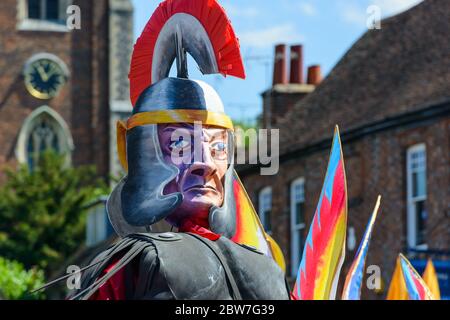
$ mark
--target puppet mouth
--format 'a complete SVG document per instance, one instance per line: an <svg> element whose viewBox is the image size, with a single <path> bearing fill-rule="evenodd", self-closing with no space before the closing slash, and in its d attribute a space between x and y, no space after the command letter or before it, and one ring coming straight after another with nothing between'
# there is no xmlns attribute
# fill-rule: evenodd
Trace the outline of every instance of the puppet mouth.
<svg viewBox="0 0 450 320"><path fill-rule="evenodd" d="M185 192L193 190L201 190L205 191L210 190L215 192L219 192L213 187L208 185L194 185L184 190Z"/></svg>

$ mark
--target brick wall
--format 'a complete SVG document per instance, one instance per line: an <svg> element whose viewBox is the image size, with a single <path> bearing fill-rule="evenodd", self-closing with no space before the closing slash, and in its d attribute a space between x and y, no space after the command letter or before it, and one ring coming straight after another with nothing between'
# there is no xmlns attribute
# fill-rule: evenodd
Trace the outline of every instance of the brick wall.
<svg viewBox="0 0 450 320"><path fill-rule="evenodd" d="M449 190L450 120L444 117L422 124L402 126L348 142L343 141L343 150L347 177L349 208L348 226L354 227L357 243L355 250L347 252L342 274L345 275L354 256L374 205L378 194L382 195L381 211L373 231L373 236L368 257L367 265L376 264L381 267L383 281L387 290L398 253L403 252L406 246L406 149L416 143L425 143L427 147L427 181L428 193L427 206L429 213L427 225L427 239L430 248L450 250L450 222L448 208L450 197ZM279 173L275 176L261 176L257 173L246 174L242 171L241 178L257 208L258 191L267 186L273 186L273 210L272 220L273 236L282 248L290 271L290 208L289 189L292 181L300 177L305 177L306 221L305 238L317 204L324 178L330 150L323 150L300 156L281 163ZM364 297L378 298L385 297L363 290ZM331 143L333 128L330 127L330 134L329 138ZM292 130L292 135L301 134Z"/></svg>
<svg viewBox="0 0 450 320"><path fill-rule="evenodd" d="M290 250L290 216L289 189L291 181L299 177L305 177L306 207L306 224L308 229L317 204L327 165L334 125L340 125L347 177L349 208L348 226L355 228L357 245L362 236L378 194L383 195L381 211L373 232L373 237L367 263L380 265L386 291L379 295L363 289L363 297L378 298L384 297L389 284L396 258L399 252L405 252L407 245L407 196L406 157L408 148L419 143L426 144L427 168L427 204L426 238L429 249L450 250L450 158L450 114L448 41L440 30L447 30L449 25L448 10L450 3L445 1L425 1L403 13L384 20L382 32L366 32L347 52L312 93L293 104L288 91L274 97L273 103L264 102L265 125L280 129L280 172L274 177L261 177L257 166L244 166L237 169L257 208L258 191L269 185L273 186L273 236L279 243L289 262ZM348 253L342 274L345 275L356 249ZM276 62L274 73L281 72ZM274 93L275 86L265 93Z"/></svg>
<svg viewBox="0 0 450 320"><path fill-rule="evenodd" d="M275 125L278 119L282 117L292 110L295 104L296 104L315 88L312 86L293 84L288 84L286 85L278 85L270 90L267 91L262 94L263 98L263 127L269 128ZM280 92L280 88L284 91L289 87L297 89L288 93L284 92Z"/></svg>
<svg viewBox="0 0 450 320"><path fill-rule="evenodd" d="M15 151L18 135L24 120L35 109L43 105L47 105L59 113L67 123L74 139L75 149L72 155L72 160L75 165L88 164L95 164L102 175L108 174L108 129L109 124L108 85L108 0L95 1L95 5L89 0L78 0L73 2L81 7L81 30L66 32L17 31L17 0L2 0L0 4L0 147L0 167L16 165ZM46 52L56 55L67 64L71 74L68 81L57 97L49 100L40 100L33 97L26 90L22 74L24 64L34 53ZM0 181L5 177L0 176Z"/></svg>

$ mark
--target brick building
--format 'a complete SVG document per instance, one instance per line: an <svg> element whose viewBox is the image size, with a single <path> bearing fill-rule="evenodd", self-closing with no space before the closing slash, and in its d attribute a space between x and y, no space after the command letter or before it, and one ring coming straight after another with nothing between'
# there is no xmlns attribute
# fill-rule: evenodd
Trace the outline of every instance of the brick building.
<svg viewBox="0 0 450 320"><path fill-rule="evenodd" d="M340 126L347 177L349 214L346 259L343 269L344 276L355 254L378 194L382 195L381 212L375 226L367 263L380 266L384 287L376 294L363 288L363 297L382 298L386 293L398 252L407 253L420 270L424 258L429 256L438 261L444 261L438 271L442 291L448 296L450 287L449 256L450 240L450 44L448 36L450 32L450 1L428 0L405 12L382 21L380 30L368 30L348 51L324 80L316 87L321 77L317 67L309 68L307 85L303 83L302 73L301 50L297 47L291 48L291 73L289 79L286 74L286 49L277 45L275 59L274 86L263 93L264 128L280 128L280 170L276 176L261 176L258 165L241 166L238 171L263 221L270 221L272 234L283 250L288 263L288 273L295 275L304 243L318 200L326 169L335 123Z"/></svg>
<svg viewBox="0 0 450 320"><path fill-rule="evenodd" d="M39 153L49 147L67 155L67 161L75 165L95 164L100 175L104 176L117 171L117 165L114 146L115 128L110 124L120 117L126 117L130 110L127 75L133 40L132 25L133 10L129 0L22 0L1 0L0 8L0 168L25 163L33 166ZM73 14L80 19L80 29L70 29L66 21ZM0 175L0 182L5 178Z"/></svg>

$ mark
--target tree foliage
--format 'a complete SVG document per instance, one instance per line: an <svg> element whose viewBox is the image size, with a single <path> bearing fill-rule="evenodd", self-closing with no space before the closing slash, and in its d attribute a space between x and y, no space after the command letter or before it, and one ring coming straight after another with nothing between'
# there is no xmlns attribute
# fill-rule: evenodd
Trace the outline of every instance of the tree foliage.
<svg viewBox="0 0 450 320"><path fill-rule="evenodd" d="M42 154L37 166L31 171L26 166L22 166L17 170L6 169L7 182L0 190L0 256L19 261L24 264L26 268L37 266L48 272L60 268L65 258L75 253L85 241L86 205L99 196L108 192L105 183L98 179L94 167L86 166L74 168L66 165L64 157L49 151Z"/></svg>
<svg viewBox="0 0 450 320"><path fill-rule="evenodd" d="M22 264L16 261L10 261L0 256L0 299L40 299L44 297L43 293L30 294L31 291L40 287L44 284L44 272L35 267L27 271Z"/></svg>

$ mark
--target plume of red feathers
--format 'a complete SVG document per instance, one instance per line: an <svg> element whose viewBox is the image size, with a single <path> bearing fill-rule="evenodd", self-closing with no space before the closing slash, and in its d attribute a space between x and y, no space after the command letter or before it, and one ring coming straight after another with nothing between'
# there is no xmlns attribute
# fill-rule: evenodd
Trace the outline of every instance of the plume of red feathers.
<svg viewBox="0 0 450 320"><path fill-rule="evenodd" d="M130 69L129 77L130 83L130 96L133 106L141 93L149 86L153 83L151 78L152 70L153 53L157 39L165 23L174 15L178 13L183 13L188 14L196 18L202 25L206 31L209 37L213 47L220 74L235 76L241 78L246 78L238 41L231 24L224 10L216 0L166 0L160 4L151 17L137 41L134 47Z"/></svg>

